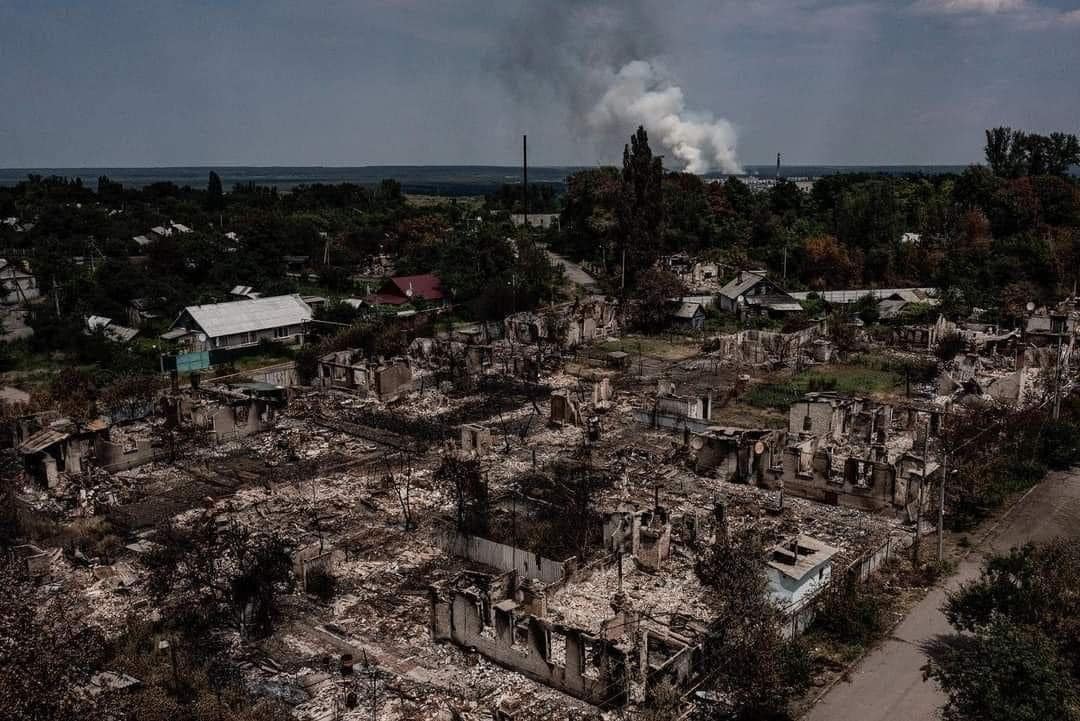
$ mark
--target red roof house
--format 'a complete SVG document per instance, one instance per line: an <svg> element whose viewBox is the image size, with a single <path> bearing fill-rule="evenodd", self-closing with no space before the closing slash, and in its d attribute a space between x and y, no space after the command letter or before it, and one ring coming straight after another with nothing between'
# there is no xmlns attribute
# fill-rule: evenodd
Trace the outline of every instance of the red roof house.
<svg viewBox="0 0 1080 721"><path fill-rule="evenodd" d="M364 298L367 302L377 305L403 305L415 299L420 299L430 302L436 302L443 301L445 297L441 287L440 279L436 275L428 274L394 277L389 279L381 286L377 292Z"/></svg>

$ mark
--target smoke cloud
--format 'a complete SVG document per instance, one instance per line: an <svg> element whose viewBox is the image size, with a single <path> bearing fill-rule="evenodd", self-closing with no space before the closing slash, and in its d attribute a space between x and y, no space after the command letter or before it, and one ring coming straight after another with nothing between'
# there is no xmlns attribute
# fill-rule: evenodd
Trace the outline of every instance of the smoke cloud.
<svg viewBox="0 0 1080 721"><path fill-rule="evenodd" d="M607 158L619 151L639 124L647 128L654 150L678 161L685 171L701 174L713 170L732 173L741 171L736 154L736 132L731 123L710 113L689 110L682 88L657 59L664 44L659 16L654 18L648 0L560 0L529 4L529 10L508 30L500 70L503 82L521 104L556 103L566 107L569 130L582 140L593 145Z"/></svg>
<svg viewBox="0 0 1080 721"><path fill-rule="evenodd" d="M686 108L682 89L666 78L661 68L647 61L637 60L629 62L603 84L607 89L585 118L589 126L603 131L642 125L676 158L682 162L685 171L700 174L716 169L729 173L739 172L740 168L735 153L736 135L734 127L726 120L716 119L709 113L690 113Z"/></svg>

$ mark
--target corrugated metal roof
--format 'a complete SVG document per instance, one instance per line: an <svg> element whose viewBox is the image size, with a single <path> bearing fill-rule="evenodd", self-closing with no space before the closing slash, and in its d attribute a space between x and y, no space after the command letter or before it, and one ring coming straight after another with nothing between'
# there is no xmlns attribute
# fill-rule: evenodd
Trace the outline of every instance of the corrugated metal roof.
<svg viewBox="0 0 1080 721"><path fill-rule="evenodd" d="M764 307L777 312L798 312L803 310L801 305L789 295L785 294L769 294L767 295L748 296L745 298L747 305Z"/></svg>
<svg viewBox="0 0 1080 721"><path fill-rule="evenodd" d="M763 271L740 271L739 275L734 279L725 285L719 292L719 294L734 300L759 283L767 279Z"/></svg>
<svg viewBox="0 0 1080 721"><path fill-rule="evenodd" d="M781 573L797 581L801 581L808 573L830 559L838 553L837 549L821 541L806 535L799 535L795 540L775 545L770 551L767 564ZM793 547L797 544L797 554Z"/></svg>
<svg viewBox="0 0 1080 721"><path fill-rule="evenodd" d="M50 428L45 428L35 433L26 439L23 443L18 446L17 451L24 455L32 454L40 452L52 445L62 441L69 437L69 433L60 431Z"/></svg>
<svg viewBox="0 0 1080 721"><path fill-rule="evenodd" d="M887 299L904 300L911 302L932 302L937 292L936 288L922 287L913 287L911 288L852 289L845 290L819 291L815 294L822 300L831 304L844 304L856 302L869 295L876 299L883 300ZM811 292L797 292L789 294L799 300L807 300Z"/></svg>
<svg viewBox="0 0 1080 721"><path fill-rule="evenodd" d="M296 294L186 307L185 311L205 334L211 338L301 324L311 320L312 312L309 306Z"/></svg>
<svg viewBox="0 0 1080 721"><path fill-rule="evenodd" d="M702 303L692 302L681 302L673 308L672 316L681 319L692 319L702 307Z"/></svg>
<svg viewBox="0 0 1080 721"><path fill-rule="evenodd" d="M394 288L403 296L409 298L418 297L428 301L441 300L444 296L438 276L429 273L419 275L391 277L376 295L388 295L393 293Z"/></svg>

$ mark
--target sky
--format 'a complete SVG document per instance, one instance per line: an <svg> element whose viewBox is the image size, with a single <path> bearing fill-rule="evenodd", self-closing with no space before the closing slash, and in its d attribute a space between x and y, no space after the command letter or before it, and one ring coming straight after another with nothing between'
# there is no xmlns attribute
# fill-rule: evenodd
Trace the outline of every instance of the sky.
<svg viewBox="0 0 1080 721"><path fill-rule="evenodd" d="M585 165L616 162L638 116L667 126L648 129L667 138L659 150L671 158L698 142L721 144L741 164L767 164L781 151L786 164L962 164L981 160L984 128L1005 125L1037 131L1080 132L1080 0L355 0L286 2L278 0L94 0L64 3L47 0L0 0L0 168L251 165L516 164L520 158L521 134L529 134L530 164ZM628 61L644 61L648 96L631 98L598 121L595 106Z"/></svg>

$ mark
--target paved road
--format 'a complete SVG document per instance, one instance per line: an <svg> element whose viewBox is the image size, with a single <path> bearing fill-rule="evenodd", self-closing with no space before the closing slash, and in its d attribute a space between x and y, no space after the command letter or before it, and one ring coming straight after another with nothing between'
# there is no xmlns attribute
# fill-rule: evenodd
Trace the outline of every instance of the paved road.
<svg viewBox="0 0 1080 721"><path fill-rule="evenodd" d="M585 271L578 265L545 248L544 249L552 263L564 266L566 278L572 283L591 291L597 287L595 279Z"/></svg>
<svg viewBox="0 0 1080 721"><path fill-rule="evenodd" d="M804 721L930 721L940 718L939 710L945 703L945 696L932 680L924 683L921 670L926 661L921 644L940 634L949 634L952 630L941 611L947 591L956 589L962 582L978 577L985 554L1004 551L1030 541L1041 542L1059 536L1080 537L1080 469L1065 473L1053 473L1019 503L999 525L958 568L958 572L946 582L945 588L935 588L918 604L894 632L893 636L867 656L852 672L850 681L838 684L804 716ZM936 540L931 539L929 547L931 553Z"/></svg>

